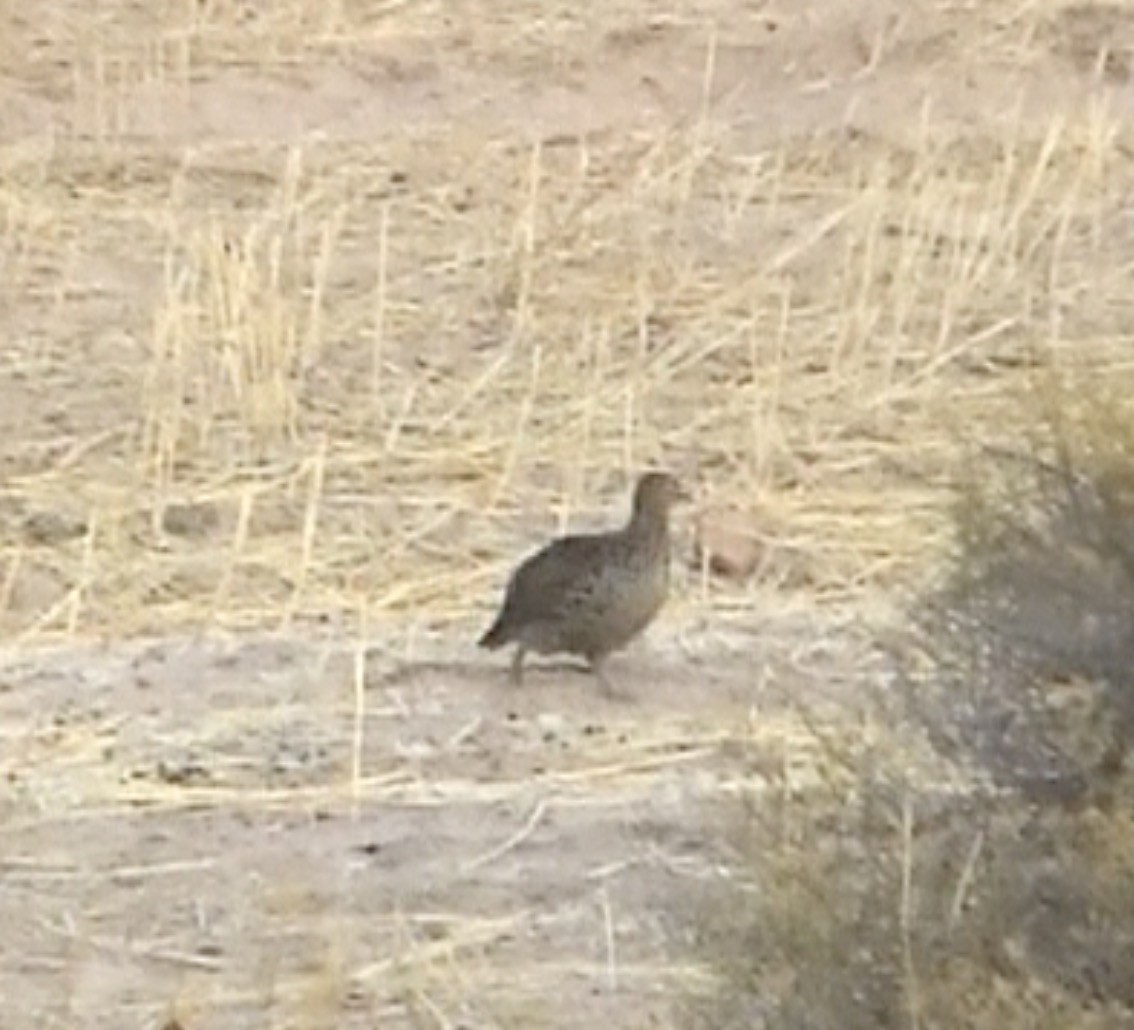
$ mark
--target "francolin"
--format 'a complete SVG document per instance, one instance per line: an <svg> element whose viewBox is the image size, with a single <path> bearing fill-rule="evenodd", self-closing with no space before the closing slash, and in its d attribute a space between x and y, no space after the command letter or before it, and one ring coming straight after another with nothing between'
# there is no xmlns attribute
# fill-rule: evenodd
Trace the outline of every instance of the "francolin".
<svg viewBox="0 0 1134 1030"><path fill-rule="evenodd" d="M539 654L564 653L584 657L606 692L614 693L604 667L607 658L640 634L655 617L667 597L669 582L669 515L673 504L685 496L672 474L649 471L637 481L630 520L615 532L560 537L523 561L510 577L500 613L478 644L492 650L514 642L517 646L511 663L511 676L516 685L522 682L524 656L530 651Z"/></svg>

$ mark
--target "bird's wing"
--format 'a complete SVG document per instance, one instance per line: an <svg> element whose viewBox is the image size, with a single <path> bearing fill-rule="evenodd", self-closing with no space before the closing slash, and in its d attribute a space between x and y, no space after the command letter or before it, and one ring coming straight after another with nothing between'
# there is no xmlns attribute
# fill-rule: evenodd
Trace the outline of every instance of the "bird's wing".
<svg viewBox="0 0 1134 1030"><path fill-rule="evenodd" d="M507 605L524 615L525 620L538 620L544 617L553 617L562 610L563 605L580 592L585 591L599 573L613 542L611 534L565 536L553 542L523 562L515 572L508 590Z"/></svg>

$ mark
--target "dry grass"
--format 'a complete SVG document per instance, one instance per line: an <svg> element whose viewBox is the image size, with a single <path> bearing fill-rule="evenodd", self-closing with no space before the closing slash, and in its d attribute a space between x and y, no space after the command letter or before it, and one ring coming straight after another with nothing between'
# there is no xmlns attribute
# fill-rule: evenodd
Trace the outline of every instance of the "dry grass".
<svg viewBox="0 0 1134 1030"><path fill-rule="evenodd" d="M1068 1027L1129 1026L1134 1018L1134 926L1130 922L1130 754L1134 707L1134 471L1130 396L1097 388L1088 406L1066 391L1045 391L1027 449L985 451L961 477L954 516L955 544L947 578L914 605L910 636L892 650L897 673L873 699L874 715L856 745L846 740L845 710L824 727L803 716L819 739L833 742L826 769L840 771L789 809L758 800L739 810L727 807L719 838L731 875L694 908L695 948L721 973L723 985L712 999L691 1005L688 1023L695 1026L835 1027L878 1026Z"/></svg>
<svg viewBox="0 0 1134 1030"><path fill-rule="evenodd" d="M26 382L22 432L6 440L7 506L17 512L74 508L86 533L64 548L39 548L11 526L8 561L45 572L59 595L48 608L9 614L10 630L128 632L203 621L239 625L359 608L433 624L462 618L501 576L523 517L566 523L651 461L670 464L700 484L703 499L740 504L809 558L810 595L843 601L908 580L940 544L941 474L956 457L958 432L983 441L1009 434L1007 399L1041 369L1083 366L1108 379L1131 372L1122 326L1131 281L1120 205L1126 172L1121 131L1102 103L996 139L939 138L927 129L916 147L845 134L750 152L711 117L621 139L555 138L529 143L443 129L383 137L380 147L343 140L185 145L139 134L147 95L239 67L237 6L208 5L188 23L189 8L167 8L151 51L105 34L72 59L102 76L69 84L83 131L29 139L3 153L10 390ZM296 60L321 68L321 48L373 33L379 12L311 11L298 4L278 9L241 45L313 31L301 54L259 57L266 68ZM200 505L201 521L167 533L162 514L172 505ZM79 389L98 401L90 411L70 401ZM549 11L534 29L559 31Z"/></svg>
<svg viewBox="0 0 1134 1030"><path fill-rule="evenodd" d="M1071 387L1087 408L1101 383L1121 397L1133 387L1130 131L1111 102L1130 61L1129 15L1121 5L925 4L916 16L882 6L861 17L835 7L739 18L734 3L690 0L648 18L638 5L474 4L168 2L50 7L38 20L0 3L0 47L19 102L0 154L0 463L0 629L21 645L174 631L327 625L355 643L349 700L330 713L344 728L346 764L304 793L242 783L223 789L90 778L76 805L282 809L430 797L438 803L514 800L522 782L422 781L367 768L365 648L374 638L391 664L431 631L467 637L526 542L606 516L641 466L666 464L696 486L699 506L740 509L784 562L743 585L720 582L683 561L672 624L744 630L793 612L880 621L949 570L954 473L1033 431L1036 404ZM781 885L801 856L819 851L791 891L759 895L758 912L780 935L765 956L779 978L819 978L837 957L824 942L858 930L887 902L874 930L895 977L871 989L870 1025L928 1026L979 968L923 966L936 940L917 912L919 810L902 815L939 760L879 722L877 767L901 787L886 799L878 856L854 819L873 793L854 789L861 763L837 757L861 726L838 719L824 730L838 753L804 756L821 783L759 871ZM419 947L405 966L373 965L373 1013L397 1002L420 1025L456 1025L453 982L497 983L481 950L517 923L463 922L446 948ZM558 770L553 788L579 794L644 782L667 749L612 755L590 742L578 770ZM331 1021L346 962L329 931L324 964L279 989L312 1026ZM778 52L761 69L794 103L778 130L740 115L747 100L737 70ZM837 102L891 67L937 78L922 102L889 111L878 93ZM1064 986L1005 1000L1003 982L979 981L989 1027L1006 1012L1058 1012ZM728 747L738 732L730 725L682 740L696 757ZM650 965L641 976L704 989L703 970ZM865 869L860 911L842 909L841 869ZM950 822L944 848L962 868L977 839ZM518 997L499 1025L532 1025L532 998ZM649 117L639 111L658 67L671 77ZM552 985L564 969L531 960L529 985ZM71 741L93 767L100 742L75 730ZM824 897L829 923L808 924L812 891ZM321 104L308 132L298 120L301 103ZM846 1002L834 988L822 1001L836 1015ZM1045 78L1074 83L1053 100Z"/></svg>

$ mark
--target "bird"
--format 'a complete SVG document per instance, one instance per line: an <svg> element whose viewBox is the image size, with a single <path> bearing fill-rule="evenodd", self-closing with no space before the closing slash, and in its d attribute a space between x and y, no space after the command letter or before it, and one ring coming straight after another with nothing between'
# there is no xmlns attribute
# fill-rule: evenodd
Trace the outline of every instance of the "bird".
<svg viewBox="0 0 1134 1030"><path fill-rule="evenodd" d="M522 684L524 658L529 651L539 654L564 653L583 657L607 694L616 693L605 669L605 661L644 630L664 604L669 590L670 512L674 504L687 497L676 478L667 472L651 471L641 475L635 486L631 517L621 529L600 533L559 537L524 560L510 576L498 615L477 643L490 651L512 643L517 644L509 671L514 685Z"/></svg>

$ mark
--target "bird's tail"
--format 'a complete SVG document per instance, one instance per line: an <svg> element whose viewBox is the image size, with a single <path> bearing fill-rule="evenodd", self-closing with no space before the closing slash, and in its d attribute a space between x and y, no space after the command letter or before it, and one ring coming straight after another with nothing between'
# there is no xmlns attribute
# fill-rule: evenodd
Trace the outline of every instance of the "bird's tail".
<svg viewBox="0 0 1134 1030"><path fill-rule="evenodd" d="M500 647L509 642L510 637L503 611L478 641L478 646L492 650Z"/></svg>

